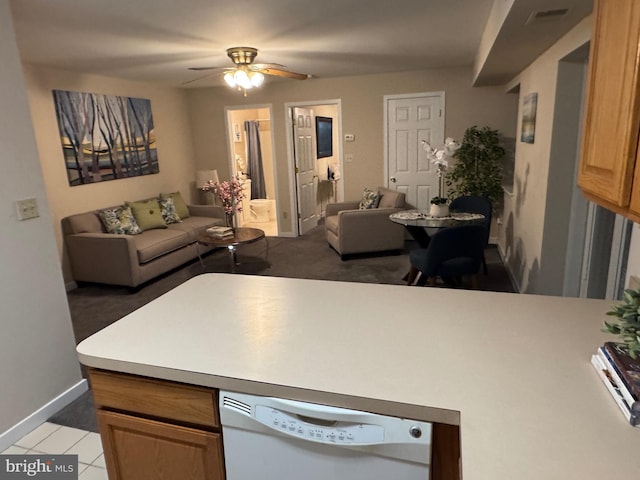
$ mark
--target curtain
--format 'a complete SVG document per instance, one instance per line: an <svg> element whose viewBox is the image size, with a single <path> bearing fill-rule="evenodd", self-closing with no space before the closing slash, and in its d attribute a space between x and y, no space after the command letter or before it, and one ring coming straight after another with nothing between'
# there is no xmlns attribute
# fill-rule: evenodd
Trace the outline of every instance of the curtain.
<svg viewBox="0 0 640 480"><path fill-rule="evenodd" d="M248 169L247 173L251 181L251 199L267 199L265 184L259 130L259 123L256 121L245 121L244 124L246 136L247 161Z"/></svg>

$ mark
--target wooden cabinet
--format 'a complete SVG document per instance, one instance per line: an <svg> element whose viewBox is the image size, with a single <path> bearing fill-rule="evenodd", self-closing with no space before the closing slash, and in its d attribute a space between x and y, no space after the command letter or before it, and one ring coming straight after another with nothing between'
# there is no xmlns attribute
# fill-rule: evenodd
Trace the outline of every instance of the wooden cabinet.
<svg viewBox="0 0 640 480"><path fill-rule="evenodd" d="M610 209L640 222L640 168L636 169L638 152L638 143L640 128L640 84L639 80L640 44L640 3L636 0L596 0L594 8L594 30L592 35L585 115L578 183L588 198Z"/></svg>
<svg viewBox="0 0 640 480"><path fill-rule="evenodd" d="M114 480L150 480L154 479L173 480L221 480L225 479L222 442L217 405L217 390L123 374L92 370L90 376L109 479Z"/></svg>

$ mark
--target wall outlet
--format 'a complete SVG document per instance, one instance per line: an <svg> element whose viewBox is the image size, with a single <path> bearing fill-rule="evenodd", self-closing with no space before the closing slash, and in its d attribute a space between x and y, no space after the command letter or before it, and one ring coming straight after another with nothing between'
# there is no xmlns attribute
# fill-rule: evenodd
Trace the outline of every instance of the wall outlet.
<svg viewBox="0 0 640 480"><path fill-rule="evenodd" d="M344 160L346 163L350 163L353 162L353 154L345 154L344 156Z"/></svg>
<svg viewBox="0 0 640 480"><path fill-rule="evenodd" d="M283 219L285 219L286 220L288 216L288 213L285 211L283 211L282 214Z"/></svg>
<svg viewBox="0 0 640 480"><path fill-rule="evenodd" d="M39 217L37 202L35 198L29 198L25 199L16 201L17 212L19 221L25 220Z"/></svg>

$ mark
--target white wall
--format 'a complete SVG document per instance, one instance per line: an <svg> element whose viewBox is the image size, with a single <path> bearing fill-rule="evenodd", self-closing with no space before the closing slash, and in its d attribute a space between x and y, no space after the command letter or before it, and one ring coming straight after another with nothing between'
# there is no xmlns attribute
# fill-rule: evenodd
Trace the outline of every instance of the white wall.
<svg viewBox="0 0 640 480"><path fill-rule="evenodd" d="M173 191L180 191L186 200L196 203L194 150L187 112L185 91L177 88L164 87L94 75L87 75L26 65L24 69L41 167L44 174L46 192L49 196L58 250L63 256L63 248L59 220L68 215L121 204L126 201L134 201ZM133 97L150 99L157 142L159 173L155 174L83 185L69 186L61 146L52 93L54 89ZM67 282L73 281L65 258L62 271Z"/></svg>
<svg viewBox="0 0 640 480"><path fill-rule="evenodd" d="M540 267L546 215L553 206L547 203L554 119L556 104L556 91L559 61L564 57L589 41L591 34L591 15L581 22L537 59L511 82L512 85L520 84L520 110L524 96L538 92L537 115L535 130L535 143L529 144L520 142L520 133L522 112L518 111L518 117L513 196L505 195L504 209L501 227L498 232L498 244L503 253L507 267L521 292L536 293L541 288Z"/></svg>
<svg viewBox="0 0 640 480"><path fill-rule="evenodd" d="M20 422L81 381L80 370L75 351L75 345L52 225L52 218L39 162L23 77L7 0L0 0L0 121L0 147L3 171L0 177L0 214L3 226L0 238L0 301L2 305L0 343L0 452L9 436L8 432ZM14 201L35 196L41 217L18 222Z"/></svg>

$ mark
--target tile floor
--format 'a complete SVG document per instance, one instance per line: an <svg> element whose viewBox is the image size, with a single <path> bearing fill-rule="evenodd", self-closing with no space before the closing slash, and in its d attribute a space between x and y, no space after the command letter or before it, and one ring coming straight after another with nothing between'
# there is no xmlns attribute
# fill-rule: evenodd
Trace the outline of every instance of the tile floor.
<svg viewBox="0 0 640 480"><path fill-rule="evenodd" d="M1 454L78 454L78 462L79 480L108 480L101 442L99 434L46 422L5 450Z"/></svg>

